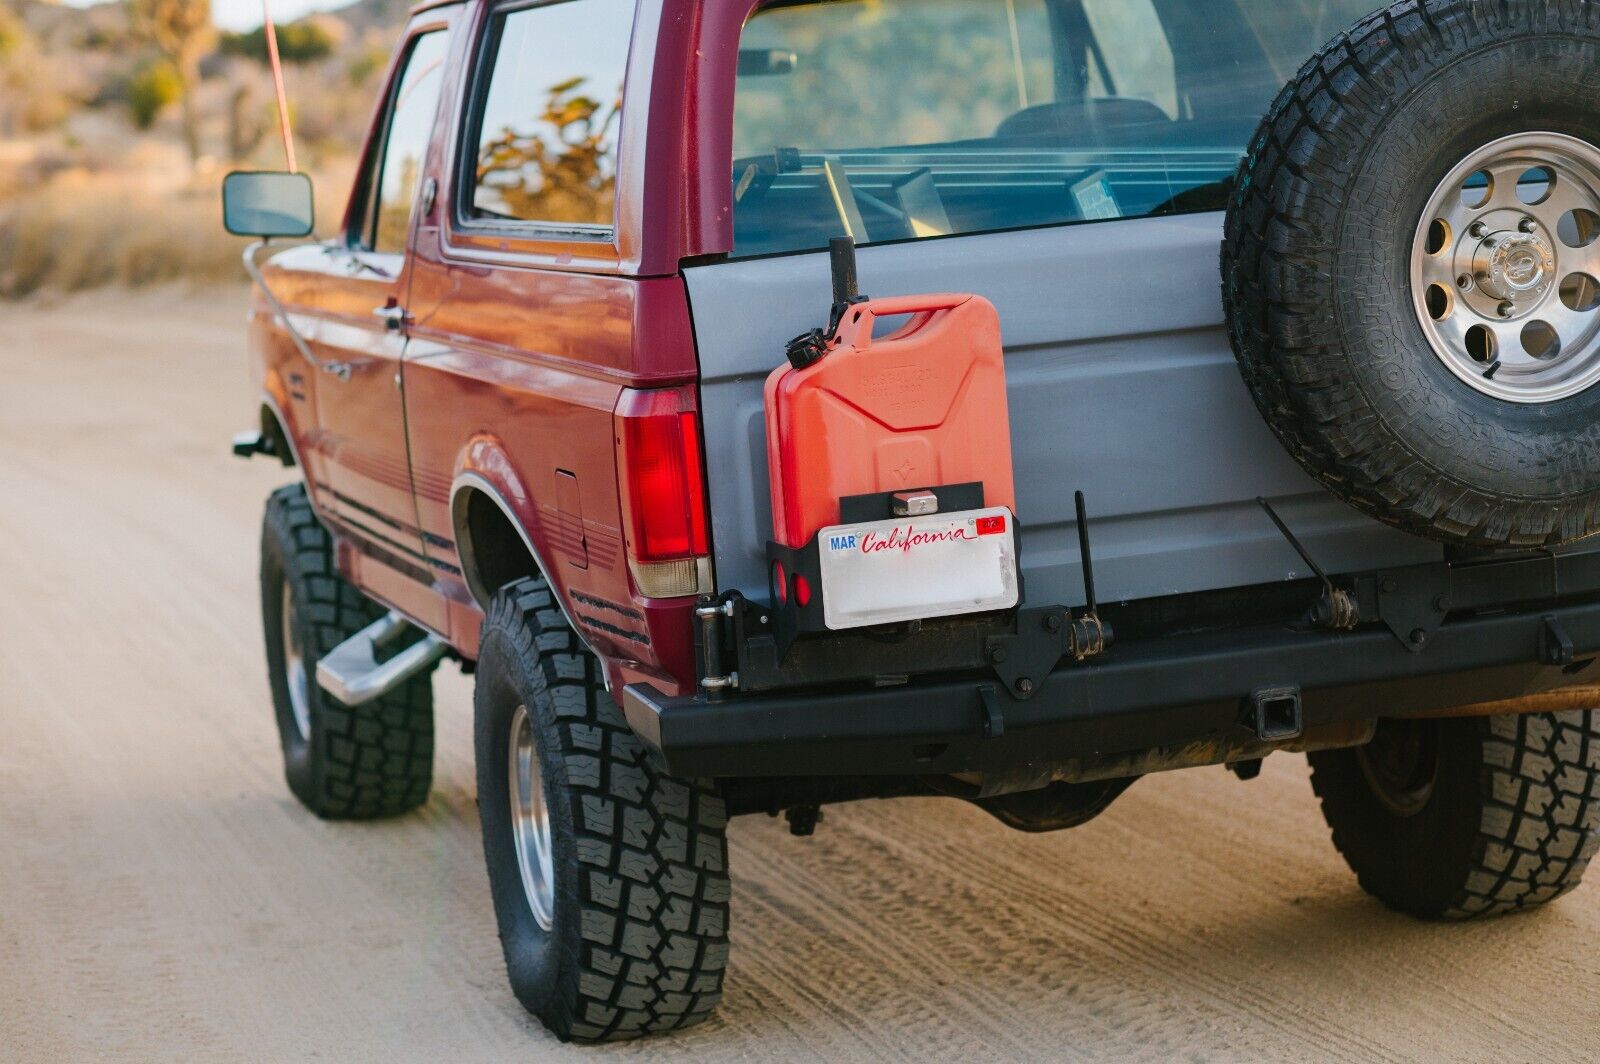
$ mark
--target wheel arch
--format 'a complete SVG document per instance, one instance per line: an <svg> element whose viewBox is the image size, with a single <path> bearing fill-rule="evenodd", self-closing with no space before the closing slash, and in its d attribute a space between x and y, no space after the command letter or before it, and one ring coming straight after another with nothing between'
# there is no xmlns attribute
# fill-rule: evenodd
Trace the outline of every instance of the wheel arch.
<svg viewBox="0 0 1600 1064"><path fill-rule="evenodd" d="M511 582L528 577L541 579L549 586L570 627L587 648L598 654L573 619L563 588L551 578L552 571L502 487L482 471L468 469L456 475L450 494L450 515L463 578L475 602L486 613L494 593Z"/></svg>
<svg viewBox="0 0 1600 1064"><path fill-rule="evenodd" d="M288 424L276 399L270 392L263 391L259 415L260 427L263 437L272 445L272 452L285 467L295 467L305 471L294 436L289 430Z"/></svg>

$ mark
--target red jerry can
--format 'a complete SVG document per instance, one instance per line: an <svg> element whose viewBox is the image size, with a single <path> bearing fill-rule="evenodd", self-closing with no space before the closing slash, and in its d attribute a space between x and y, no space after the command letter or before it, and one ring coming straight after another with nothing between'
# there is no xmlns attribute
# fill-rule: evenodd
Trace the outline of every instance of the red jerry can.
<svg viewBox="0 0 1600 1064"><path fill-rule="evenodd" d="M1015 507L1007 396L998 313L985 298L968 294L932 294L856 302L844 307L838 330L820 359L800 369L786 362L773 371L765 383L765 413L775 541L796 550L809 544L820 529L841 523L841 497L982 482L985 506ZM909 321L888 335L873 338L876 319L910 314Z"/></svg>

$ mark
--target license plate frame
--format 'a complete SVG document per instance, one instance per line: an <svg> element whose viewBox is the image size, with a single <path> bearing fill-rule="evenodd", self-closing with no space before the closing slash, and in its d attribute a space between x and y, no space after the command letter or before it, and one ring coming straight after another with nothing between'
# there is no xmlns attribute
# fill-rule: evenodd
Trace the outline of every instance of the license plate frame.
<svg viewBox="0 0 1600 1064"><path fill-rule="evenodd" d="M884 624L995 611L1016 607L1020 598L1015 520L1008 507L989 508L837 525L822 529L817 538L824 622L827 629L838 631Z"/></svg>

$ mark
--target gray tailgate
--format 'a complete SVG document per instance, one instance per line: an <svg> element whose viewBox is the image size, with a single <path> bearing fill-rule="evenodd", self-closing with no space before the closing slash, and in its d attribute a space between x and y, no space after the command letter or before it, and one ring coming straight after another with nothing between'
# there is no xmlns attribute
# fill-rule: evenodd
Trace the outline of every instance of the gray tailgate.
<svg viewBox="0 0 1600 1064"><path fill-rule="evenodd" d="M1265 426L1240 379L1223 327L1218 270L1221 214L1203 214L958 237L864 248L859 253L861 288L872 296L967 290L987 297L999 309L1006 351L1012 439L1027 602L1079 605L1083 600L1072 500L1074 488L1087 494L1098 593L1107 602L1306 577L1310 574L1253 501L1258 494L1270 498L1321 564L1333 571L1438 560L1441 547L1373 522L1330 495L1300 470ZM717 585L765 598L764 549L771 528L761 386L790 337L825 323L830 293L826 253L724 262L685 270L699 351Z"/></svg>

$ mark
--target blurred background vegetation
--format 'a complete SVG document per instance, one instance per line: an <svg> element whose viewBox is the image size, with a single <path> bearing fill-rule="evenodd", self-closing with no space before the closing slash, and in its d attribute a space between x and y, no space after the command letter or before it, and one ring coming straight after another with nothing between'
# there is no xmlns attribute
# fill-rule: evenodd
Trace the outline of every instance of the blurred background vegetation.
<svg viewBox="0 0 1600 1064"><path fill-rule="evenodd" d="M211 280L244 277L237 260L243 242L222 232L218 191L222 174L235 167L281 169L284 164L262 30L226 34L213 26L210 0L116 0L81 9L46 0L0 0L0 298L113 284L138 285L188 278ZM300 165L317 181L319 231L336 224L389 56L412 0L360 0L348 6L278 26Z"/></svg>

